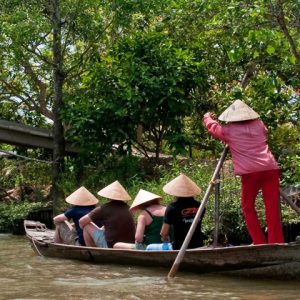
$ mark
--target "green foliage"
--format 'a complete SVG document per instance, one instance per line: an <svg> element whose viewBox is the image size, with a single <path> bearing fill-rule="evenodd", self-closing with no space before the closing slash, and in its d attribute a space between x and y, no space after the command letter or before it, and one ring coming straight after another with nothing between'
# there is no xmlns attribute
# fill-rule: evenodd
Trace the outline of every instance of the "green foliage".
<svg viewBox="0 0 300 300"><path fill-rule="evenodd" d="M0 162L0 180L2 188L11 188L19 186L43 186L48 185L51 181L51 166L48 164L36 162L20 160L16 160L2 159Z"/></svg>
<svg viewBox="0 0 300 300"><path fill-rule="evenodd" d="M33 211L44 207L49 206L48 199L46 198L48 190L46 190L51 184L50 166L46 164L36 162L13 159L0 159L0 176L1 196L4 198L4 191L17 192L10 195L11 199L1 199L0 206L0 231L3 232L14 231L25 218ZM32 189L32 192L27 194L24 189L25 187Z"/></svg>
<svg viewBox="0 0 300 300"><path fill-rule="evenodd" d="M43 207L44 207L45 203L41 202L31 202L25 201L21 203L0 203L0 232L7 232L13 230L15 226L17 226L19 222L27 218L30 212L32 212Z"/></svg>
<svg viewBox="0 0 300 300"><path fill-rule="evenodd" d="M85 185L95 196L100 189L114 181L119 180L129 193L133 199L140 189L144 189L162 196L163 200L162 203L166 205L173 201L173 197L163 192L163 186L181 173L184 173L196 182L202 190L197 199L201 201L210 182L217 160L191 159L169 159L161 160L160 165L155 161L141 159L135 156L126 156L123 158L115 156L98 166L85 166L82 171L78 179L79 173L76 165L76 161L69 160L66 164L66 169L63 175L62 188L66 197L81 185ZM242 214L240 204L240 179L234 176L231 161L227 160L221 172L221 185L219 205L219 212L220 214L219 225L220 242L233 244L246 243L250 242L249 237ZM8 203L4 202L0 204L0 230L13 230L14 227L33 210L46 207L48 204L41 194L38 202L33 202L33 199L28 199L20 202ZM207 203L205 217L203 221L203 230L207 238L207 243L212 242L215 227L214 220L214 190ZM299 217L286 205L282 205L283 224L286 225L300 222ZM33 179L27 180L28 173L24 173L24 182L30 182L36 185L43 176L39 176L42 169L36 168L32 168L31 164L37 164L29 161L27 165ZM263 200L259 196L256 202L257 210L263 226L265 226L265 220ZM65 201L61 201L57 209L62 212L69 206ZM105 203L106 199L99 197L100 203ZM293 163L294 165L298 164L299 156ZM5 175L1 178L5 182ZM15 181L10 182L15 186ZM8 188L8 181L6 185Z"/></svg>
<svg viewBox="0 0 300 300"><path fill-rule="evenodd" d="M270 144L277 157L281 156L283 144L294 144L285 126L286 132L284 141L275 131L289 120L288 114L299 114L299 104L291 106L288 96L299 89L299 4L294 1L226 1L147 1L147 3L135 1L77 1L61 0L63 54L64 58L64 99L66 107L63 117L70 127L69 136L83 148L82 162L97 163L111 153L113 145L117 145L124 154L130 152L133 146L157 152L163 149L175 155L187 153L187 145L211 151L214 156L218 144L207 135L200 121L204 112L213 109L218 113L226 107L230 101L240 94L235 92L252 64L255 69L246 88L240 92L248 102L259 111L270 130ZM0 52L3 65L0 76L2 117L36 125L45 125L40 114L51 117L53 95L52 60L51 7L46 1L14 1L0 0L1 10ZM143 130L142 146L136 136L139 125ZM293 117L295 122L299 116Z"/></svg>
<svg viewBox="0 0 300 300"><path fill-rule="evenodd" d="M300 184L300 155L295 154L291 153L292 154L287 154L282 157L280 161L281 161L283 174L284 174L282 182L283 186L299 186Z"/></svg>
<svg viewBox="0 0 300 300"><path fill-rule="evenodd" d="M0 52L2 67L0 72L1 104L5 103L7 110L1 113L11 120L16 118L36 122L34 119L46 117L53 120L53 85L54 81L53 74L53 32L52 15L53 9L51 1L38 0L34 1L16 1L0 0L1 9L0 14L1 21L0 40ZM74 1L64 0L60 2L61 45L63 66L61 65L65 82L64 93L73 89L79 85L78 76L88 68L87 62L99 48L104 49L116 40L122 27L130 23L132 15L138 9L128 1L106 1L78 0Z"/></svg>
<svg viewBox="0 0 300 300"><path fill-rule="evenodd" d="M161 148L162 141L166 140L170 147L180 149L178 138L181 134L184 117L192 113L193 107L190 93L195 89L199 89L204 92L206 88L206 76L203 62L196 62L193 54L187 50L177 48L164 32L136 32L133 36L123 38L107 55L101 57L101 62L94 64L94 69L83 75L83 83L79 96L69 101L63 116L72 125L69 134L74 141L79 142L89 148L93 153L107 151L115 144L119 145L126 145L126 151L130 150L131 144L137 144L136 130L139 125L143 127L143 138L148 148L152 141L155 145L153 150L157 153Z"/></svg>
<svg viewBox="0 0 300 300"><path fill-rule="evenodd" d="M138 157L128 156L123 157L125 158L117 158L117 157L109 159L102 164L96 169L89 168L88 171L89 174L85 178L83 182L85 184L88 186L93 186L97 191L118 179L122 184L127 185L134 178L143 178L143 171L140 164Z"/></svg>

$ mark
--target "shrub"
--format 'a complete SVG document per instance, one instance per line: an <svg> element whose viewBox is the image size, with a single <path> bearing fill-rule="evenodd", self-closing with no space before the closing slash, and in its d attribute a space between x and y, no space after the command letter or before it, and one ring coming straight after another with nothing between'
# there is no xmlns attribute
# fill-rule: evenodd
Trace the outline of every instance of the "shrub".
<svg viewBox="0 0 300 300"><path fill-rule="evenodd" d="M37 202L33 203L32 202L24 201L25 202L17 203L0 203L0 232L14 232L16 227L21 222L25 219L26 219L30 212L34 211L41 208L45 206L45 204L41 202Z"/></svg>

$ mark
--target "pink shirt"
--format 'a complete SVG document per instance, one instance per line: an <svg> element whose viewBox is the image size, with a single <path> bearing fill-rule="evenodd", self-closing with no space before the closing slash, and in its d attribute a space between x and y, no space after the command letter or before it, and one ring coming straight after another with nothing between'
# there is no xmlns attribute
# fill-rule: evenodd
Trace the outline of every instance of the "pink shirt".
<svg viewBox="0 0 300 300"><path fill-rule="evenodd" d="M215 137L225 142L229 146L233 162L234 170L237 175L241 175L249 173L269 170L278 169L278 166L274 157L267 145L267 129L261 120L253 120L241 122L234 122L221 126L218 122L207 115L204 115L204 121L205 125L210 133Z"/></svg>

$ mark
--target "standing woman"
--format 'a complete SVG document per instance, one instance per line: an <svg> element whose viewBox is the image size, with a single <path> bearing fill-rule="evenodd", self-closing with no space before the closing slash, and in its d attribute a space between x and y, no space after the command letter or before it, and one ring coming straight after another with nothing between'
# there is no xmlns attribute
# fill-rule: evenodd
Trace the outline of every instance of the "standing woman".
<svg viewBox="0 0 300 300"><path fill-rule="evenodd" d="M132 249L145 250L149 244L157 244L162 243L160 233L166 208L166 207L160 204L162 197L160 196L142 189L140 189L133 202L129 210L133 213L137 210L141 211L137 219L137 223L135 237L135 244L123 243L116 243L113 248Z"/></svg>
<svg viewBox="0 0 300 300"><path fill-rule="evenodd" d="M219 116L219 120L227 122L227 125L221 125L213 118L213 114L209 112L204 115L203 121L210 134L226 143L229 147L232 157L235 174L241 176L242 189L241 194L241 204L248 231L254 244L279 243L284 243L280 212L279 197L280 188L279 183L280 172L276 161L267 144L267 129L264 124L259 118L258 114L241 100L236 100ZM257 195L260 190L262 190L265 208L266 221L268 232L267 240L264 234L259 221L255 207L255 202Z"/></svg>

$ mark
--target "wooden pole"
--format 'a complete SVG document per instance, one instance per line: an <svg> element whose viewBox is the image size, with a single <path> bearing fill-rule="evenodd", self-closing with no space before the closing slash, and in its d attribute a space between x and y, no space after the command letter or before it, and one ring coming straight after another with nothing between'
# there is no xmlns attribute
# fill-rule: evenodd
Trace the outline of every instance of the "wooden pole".
<svg viewBox="0 0 300 300"><path fill-rule="evenodd" d="M184 256L186 250L193 235L196 228L197 224L199 221L209 197L219 173L221 168L223 164L229 149L230 148L226 145L219 160L210 182L203 198L200 206L197 212L192 224L182 245L174 262L170 271L168 275L169 279L171 277L175 277L175 275Z"/></svg>
<svg viewBox="0 0 300 300"><path fill-rule="evenodd" d="M216 247L218 246L219 238L219 209L220 191L220 174L218 174L216 180L215 187L215 191L214 216L214 235L213 246Z"/></svg>

